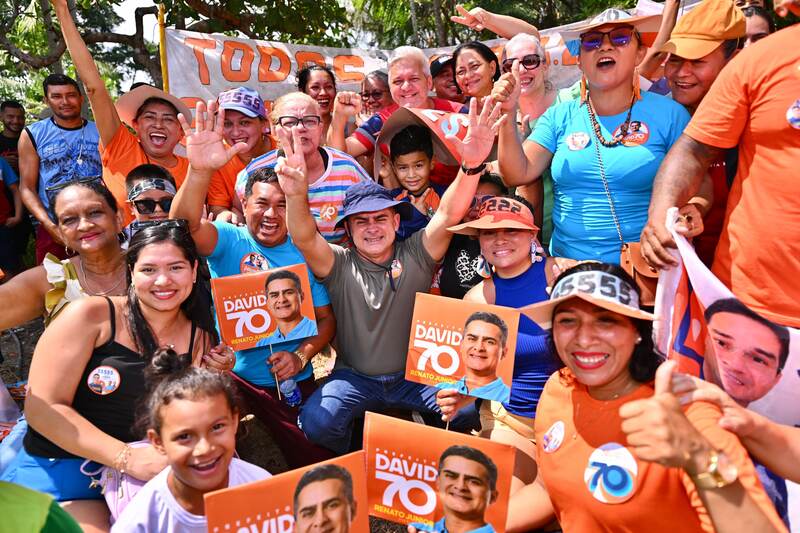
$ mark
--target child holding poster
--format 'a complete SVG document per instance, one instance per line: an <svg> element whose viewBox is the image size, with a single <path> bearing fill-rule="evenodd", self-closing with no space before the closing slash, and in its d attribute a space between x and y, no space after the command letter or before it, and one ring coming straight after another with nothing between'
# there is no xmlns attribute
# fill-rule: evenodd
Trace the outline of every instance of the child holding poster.
<svg viewBox="0 0 800 533"><path fill-rule="evenodd" d="M270 477L267 471L233 457L239 414L236 401L236 387L227 375L190 366L190 359L179 356L172 349L164 349L155 354L149 367L149 378L157 382L146 404L147 435L154 447L167 457L168 466L141 489L126 507L112 528L113 532L140 532L182 533L203 532L207 530L204 502L204 493ZM123 452L121 462L123 472L127 457Z"/></svg>

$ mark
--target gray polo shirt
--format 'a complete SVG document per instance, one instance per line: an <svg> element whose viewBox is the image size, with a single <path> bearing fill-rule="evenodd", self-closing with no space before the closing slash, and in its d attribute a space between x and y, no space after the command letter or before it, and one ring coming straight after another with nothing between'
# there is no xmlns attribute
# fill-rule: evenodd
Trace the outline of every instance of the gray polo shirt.
<svg viewBox="0 0 800 533"><path fill-rule="evenodd" d="M355 250L331 245L335 258L334 265L329 275L321 281L327 289L337 321L337 332L333 345L337 352L336 368L348 367L367 375L378 375L404 371L406 362L414 302L417 292L428 292L431 285L435 262L424 248L422 241L423 231L419 231L404 241L395 243L395 256L385 264L386 268L373 264L359 256ZM387 270L394 263L394 291Z"/></svg>

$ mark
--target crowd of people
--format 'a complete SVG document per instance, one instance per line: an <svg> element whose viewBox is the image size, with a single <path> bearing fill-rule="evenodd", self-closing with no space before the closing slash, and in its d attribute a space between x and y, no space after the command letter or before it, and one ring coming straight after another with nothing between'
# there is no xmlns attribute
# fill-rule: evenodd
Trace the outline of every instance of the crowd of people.
<svg viewBox="0 0 800 533"><path fill-rule="evenodd" d="M676 265L666 212L678 207L677 229L747 311L765 323L800 328L800 221L796 167L800 156L800 24L776 32L772 15L759 0L704 0L679 19L679 0L666 0L662 16L634 16L614 8L564 30L560 37L579 63L580 82L559 90L548 78L550 66L537 28L515 18L459 6L453 21L508 39L499 55L480 41L462 42L451 54L429 58L418 47L400 46L389 57L387 70L365 74L359 93L337 90L337 74L325 65L303 65L296 74L297 88L268 104L253 87L232 87L191 110L179 99L153 86L138 83L114 102L64 0L51 0L81 84L63 74L48 75L41 90L50 116L27 124L24 107L12 99L1 103L0 147L0 331L43 316L46 326L33 355L23 416L0 446L17 445L14 458L0 473L0 486L33 511L30 531L205 531L204 493L269 477L267 470L234 456L240 419L253 414L269 431L291 470L360 449L364 414L374 410L512 445L516 452L506 528L510 531L786 531L790 524L785 497L771 479L800 480L798 432L746 409L756 390L728 391L717 360L706 371L717 385L681 373L653 347L653 304L639 280ZM520 318L508 401L466 395L472 374L453 386L427 386L404 379L415 297L419 292L526 310ZM284 326L255 348L236 351L219 338L209 280L298 264L309 269L308 294L293 273L269 278L265 290L272 309L311 299L317 327L298 339ZM447 137L458 165L440 159L435 131L414 123L388 137L380 131L400 108L462 113L467 135ZM461 452L439 466L441 492L470 491L461 484L475 482L492 502L498 472L489 458ZM121 511L84 472L86 460L101 465L139 491ZM448 507L435 532L494 531L489 524ZM504 321L479 312L470 322L507 336ZM328 512L310 508L296 522L323 529ZM487 474L485 481L451 471L464 460ZM800 16L798 0L775 0L777 14ZM296 381L301 402L287 402L277 386ZM788 355L788 335L772 356L779 375ZM25 249L34 241L36 265L25 269ZM338 504L353 515L352 489ZM336 361L326 372L315 359ZM661 20L658 34L641 30ZM86 97L94 120L83 118Z"/></svg>

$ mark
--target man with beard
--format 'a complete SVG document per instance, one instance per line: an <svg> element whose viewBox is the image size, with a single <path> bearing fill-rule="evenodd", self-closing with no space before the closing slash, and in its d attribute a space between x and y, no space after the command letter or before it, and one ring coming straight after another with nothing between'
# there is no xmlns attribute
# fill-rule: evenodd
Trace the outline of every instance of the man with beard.
<svg viewBox="0 0 800 533"><path fill-rule="evenodd" d="M15 100L5 100L0 105L0 119L3 125L3 129L0 133L0 157L3 157L11 166L15 173L19 174L18 155L18 142L21 134L25 126L25 110L22 104Z"/></svg>
<svg viewBox="0 0 800 533"><path fill-rule="evenodd" d="M63 260L67 257L67 251L61 242L56 225L50 217L49 210L48 188L73 180L100 176L102 171L101 159L98 150L99 134L95 123L84 119L81 115L83 96L76 81L62 74L50 74L43 82L44 101L52 113L51 117L31 124L21 133L19 143L20 191L23 203L40 223L36 233L36 261L40 264L48 252Z"/></svg>

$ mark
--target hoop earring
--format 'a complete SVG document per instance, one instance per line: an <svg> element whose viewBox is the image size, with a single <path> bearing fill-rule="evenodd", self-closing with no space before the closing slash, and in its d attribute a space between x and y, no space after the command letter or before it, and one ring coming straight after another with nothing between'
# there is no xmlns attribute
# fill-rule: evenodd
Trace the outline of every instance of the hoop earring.
<svg viewBox="0 0 800 533"><path fill-rule="evenodd" d="M637 66L634 70L633 79L633 93L636 100L641 100L642 98L641 94L640 79L639 70Z"/></svg>

